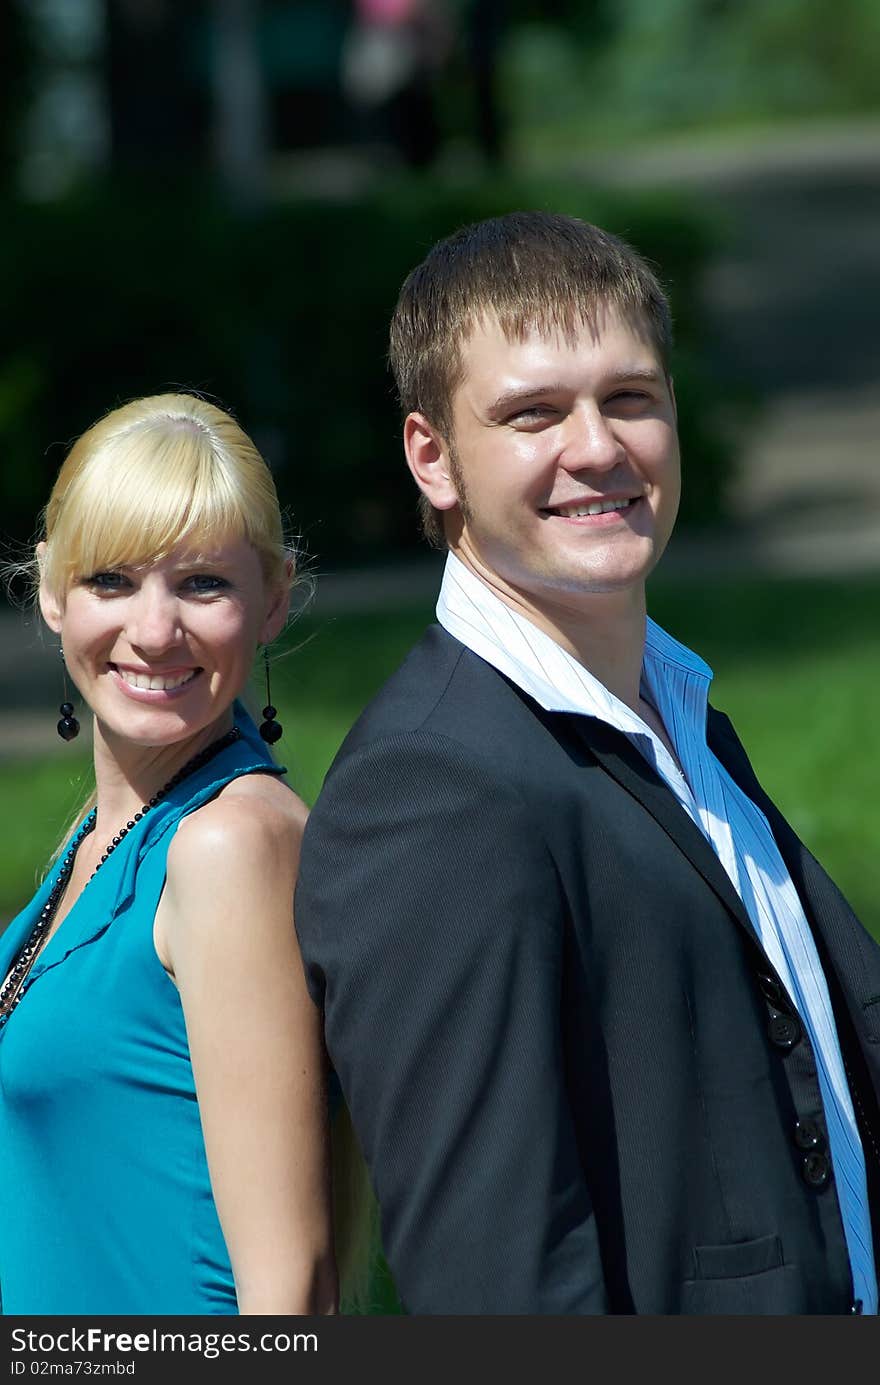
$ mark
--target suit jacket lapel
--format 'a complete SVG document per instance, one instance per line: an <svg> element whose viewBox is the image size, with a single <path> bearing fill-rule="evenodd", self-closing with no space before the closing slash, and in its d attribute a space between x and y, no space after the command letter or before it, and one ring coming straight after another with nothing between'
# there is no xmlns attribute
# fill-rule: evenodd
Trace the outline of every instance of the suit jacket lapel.
<svg viewBox="0 0 880 1385"><path fill-rule="evenodd" d="M731 723L725 715L710 708L708 735L710 747L737 783L766 817L811 926L825 964L830 960L836 974L844 981L866 1016L872 1041L880 1043L880 998L877 990L880 979L876 947L840 891L763 790Z"/></svg>
<svg viewBox="0 0 880 1385"><path fill-rule="evenodd" d="M783 859L811 922L815 925L842 911L852 916L852 911L836 887L790 826L762 788L734 728L725 714L710 708L707 735L709 746L736 783L766 817Z"/></svg>
<svg viewBox="0 0 880 1385"><path fill-rule="evenodd" d="M743 904L713 849L700 830L681 806L670 789L623 733L592 717L565 714L567 720L598 763L651 814L726 906L755 944L758 940Z"/></svg>

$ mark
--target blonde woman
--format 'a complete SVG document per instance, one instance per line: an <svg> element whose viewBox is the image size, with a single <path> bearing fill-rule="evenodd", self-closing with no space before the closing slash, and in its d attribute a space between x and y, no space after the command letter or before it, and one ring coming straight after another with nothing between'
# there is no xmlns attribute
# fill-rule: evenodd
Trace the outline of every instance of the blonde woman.
<svg viewBox="0 0 880 1385"><path fill-rule="evenodd" d="M281 733L269 707L261 735L239 701L256 655L285 625L293 572L271 474L251 441L229 415L197 397L171 393L125 404L95 424L73 445L51 493L38 552L39 606L60 645L66 670L93 719L96 794L34 897L0 937L0 1286L4 1314L293 1314L334 1312L337 1306L323 1056L318 1017L305 988L291 910L305 806L287 785L267 745ZM82 715L66 697L58 730L67 739Z"/></svg>

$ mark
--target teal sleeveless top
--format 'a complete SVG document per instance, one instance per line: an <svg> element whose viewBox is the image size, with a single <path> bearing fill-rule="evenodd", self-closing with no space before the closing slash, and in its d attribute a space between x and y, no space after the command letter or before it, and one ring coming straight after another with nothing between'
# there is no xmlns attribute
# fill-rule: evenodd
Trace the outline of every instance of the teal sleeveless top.
<svg viewBox="0 0 880 1385"><path fill-rule="evenodd" d="M211 1189L180 995L153 950L153 921L165 879L167 850L179 822L238 776L256 772L281 773L242 706L236 704L236 722L242 736L170 791L127 835L90 882L35 961L19 1003L0 1030L0 1300L3 1314L221 1315L238 1313L232 1272ZM5 976L30 933L59 871L57 863L32 900L0 936L0 979ZM243 927L247 927L247 900L240 900Z"/></svg>

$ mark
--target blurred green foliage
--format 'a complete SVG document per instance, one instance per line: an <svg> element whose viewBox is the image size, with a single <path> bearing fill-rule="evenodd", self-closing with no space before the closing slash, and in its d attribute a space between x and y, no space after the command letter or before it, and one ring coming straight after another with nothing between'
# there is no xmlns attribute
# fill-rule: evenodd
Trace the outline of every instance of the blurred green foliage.
<svg viewBox="0 0 880 1385"><path fill-rule="evenodd" d="M517 22L509 28L502 55L502 88L518 132L526 142L556 140L564 131L568 154L576 153L577 138L592 143L659 131L846 114L878 110L877 54L880 49L880 9L874 0L838 0L831 11L825 0L620 0L562 0L546 9L516 0Z"/></svg>
<svg viewBox="0 0 880 1385"><path fill-rule="evenodd" d="M388 323L401 281L436 239L464 223L516 208L542 208L578 214L622 235L656 264L670 291L678 331L677 382L686 476L684 522L718 517L737 445L724 420L731 403L731 386L713 376L699 301L700 277L716 246L718 230L709 216L675 194L634 195L510 178L455 185L404 175L375 183L375 190L356 201L301 197L250 217L238 216L196 182L170 185L157 178L96 188L52 205L2 205L4 249L0 270L7 348L0 362L0 501L6 530L21 542L29 539L70 441L106 410L131 397L182 387L202 391L234 410L272 464L283 503L313 557L339 565L410 551L419 544L414 487L403 463L397 407L385 359Z"/></svg>

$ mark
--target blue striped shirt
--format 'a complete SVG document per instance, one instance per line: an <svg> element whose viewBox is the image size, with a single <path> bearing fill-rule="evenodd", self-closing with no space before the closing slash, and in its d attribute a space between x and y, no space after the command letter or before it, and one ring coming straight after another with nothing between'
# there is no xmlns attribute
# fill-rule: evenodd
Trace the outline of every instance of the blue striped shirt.
<svg viewBox="0 0 880 1385"><path fill-rule="evenodd" d="M656 770L712 846L741 899L768 959L772 962L808 1032L815 1056L837 1191L857 1299L861 1299L864 1313L877 1313L878 1300L864 1159L826 982L807 918L765 816L736 784L708 747L706 736L708 693L713 674L707 664L648 618L640 696L658 712L679 761L640 716L603 686L583 665L525 617L512 609L450 552L437 605L437 620L448 632L511 680L547 710L592 715L623 732Z"/></svg>

